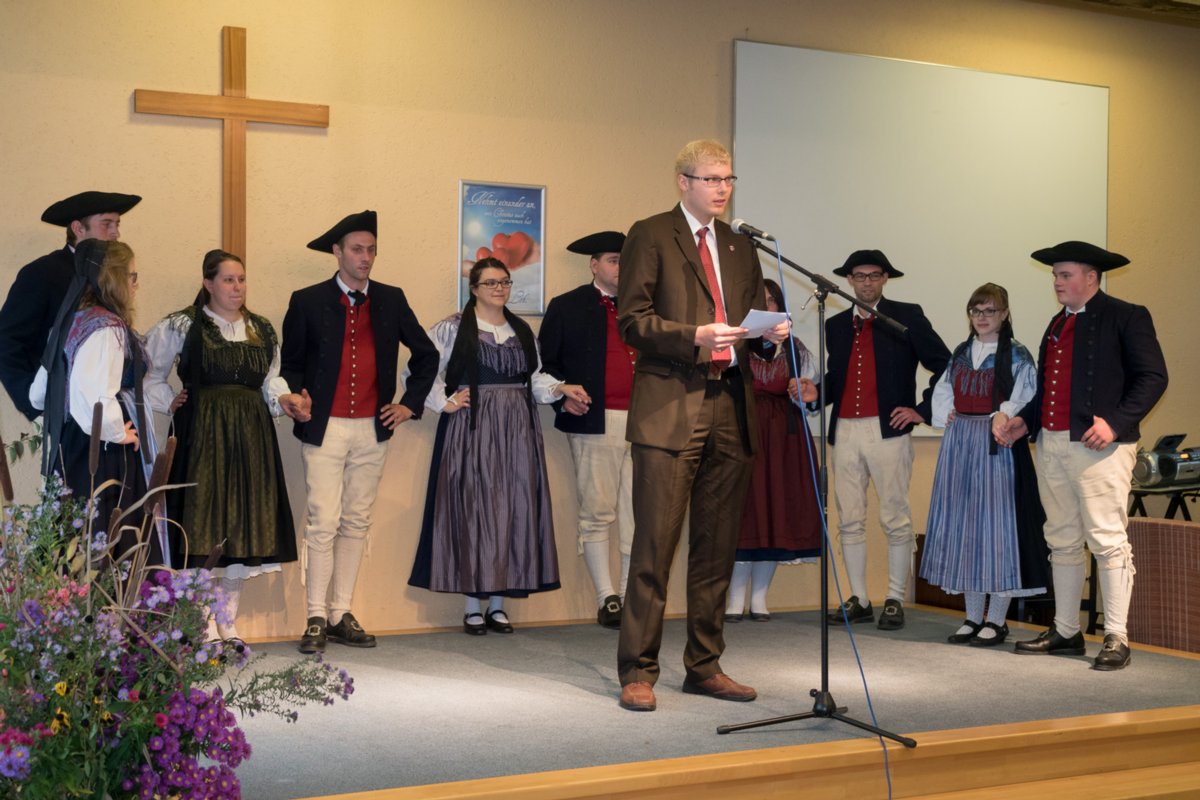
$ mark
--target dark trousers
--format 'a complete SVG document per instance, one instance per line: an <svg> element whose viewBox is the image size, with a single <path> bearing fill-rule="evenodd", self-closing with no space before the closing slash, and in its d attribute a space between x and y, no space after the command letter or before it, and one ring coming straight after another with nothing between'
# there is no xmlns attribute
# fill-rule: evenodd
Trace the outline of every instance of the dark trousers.
<svg viewBox="0 0 1200 800"><path fill-rule="evenodd" d="M622 685L640 681L655 683L660 673L659 656L669 573L682 530L684 516L691 507L687 575L687 643L684 655L686 675L699 681L721 672L719 658L724 649L723 615L753 459L745 433L746 401L740 379L709 381L701 413L689 444L680 452L634 444L633 449L633 504L635 523L630 569L618 649L618 673Z"/></svg>

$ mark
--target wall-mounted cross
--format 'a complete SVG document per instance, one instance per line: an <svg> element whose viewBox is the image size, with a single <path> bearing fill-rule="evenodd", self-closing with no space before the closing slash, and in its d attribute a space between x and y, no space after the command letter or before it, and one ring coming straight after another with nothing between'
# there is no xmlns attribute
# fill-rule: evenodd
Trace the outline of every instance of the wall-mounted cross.
<svg viewBox="0 0 1200 800"><path fill-rule="evenodd" d="M250 99L246 97L246 29L223 27L223 87L221 95L216 96L137 89L134 94L134 112L219 119L223 120L223 172L222 189L223 229L222 233L223 249L241 256L246 257L246 122L255 122L322 127L329 126L329 107L324 105Z"/></svg>

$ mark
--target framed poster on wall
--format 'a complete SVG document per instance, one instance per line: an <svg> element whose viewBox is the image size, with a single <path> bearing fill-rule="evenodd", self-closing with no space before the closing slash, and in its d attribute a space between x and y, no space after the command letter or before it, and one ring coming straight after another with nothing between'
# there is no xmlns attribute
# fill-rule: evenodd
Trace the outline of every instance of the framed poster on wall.
<svg viewBox="0 0 1200 800"><path fill-rule="evenodd" d="M460 180L458 284L458 300L460 309L470 296L467 276L472 265L482 258L495 257L509 268L513 284L507 308L519 315L541 315L544 310L544 267L542 254L545 226L545 186L540 186Z"/></svg>

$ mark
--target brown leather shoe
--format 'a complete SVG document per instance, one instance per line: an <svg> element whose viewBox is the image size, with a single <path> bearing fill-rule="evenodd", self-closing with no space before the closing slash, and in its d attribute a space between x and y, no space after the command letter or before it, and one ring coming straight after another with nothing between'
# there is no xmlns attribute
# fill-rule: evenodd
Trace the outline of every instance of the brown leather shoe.
<svg viewBox="0 0 1200 800"><path fill-rule="evenodd" d="M748 702L756 699L757 693L753 688L738 683L722 672L697 682L690 678L685 679L682 687L683 693L707 695L718 699L742 702Z"/></svg>
<svg viewBox="0 0 1200 800"><path fill-rule="evenodd" d="M635 711L654 711L656 707L656 699L651 684L644 681L638 681L623 686L620 699L620 706L625 709Z"/></svg>

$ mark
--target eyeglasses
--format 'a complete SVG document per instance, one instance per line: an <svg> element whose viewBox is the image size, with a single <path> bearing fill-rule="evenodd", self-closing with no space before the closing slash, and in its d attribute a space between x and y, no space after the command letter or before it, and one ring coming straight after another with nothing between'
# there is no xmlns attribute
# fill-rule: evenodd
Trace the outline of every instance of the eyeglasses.
<svg viewBox="0 0 1200 800"><path fill-rule="evenodd" d="M720 185L724 184L732 188L738 179L736 175L723 177L719 176L699 176L683 173L684 176L690 179L702 181L707 186L711 188L715 188Z"/></svg>
<svg viewBox="0 0 1200 800"><path fill-rule="evenodd" d="M513 281L509 279L500 280L492 279L481 281L476 283L475 286L491 290L494 290L498 288L509 288L513 285Z"/></svg>
<svg viewBox="0 0 1200 800"><path fill-rule="evenodd" d="M995 308L986 308L972 307L967 309L968 315L972 318L976 318L981 317L986 319L990 319L996 316L999 311Z"/></svg>
<svg viewBox="0 0 1200 800"><path fill-rule="evenodd" d="M850 277L852 281L856 283L873 282L881 281L884 277L885 273L881 271L875 271L877 272L863 273L853 273Z"/></svg>

